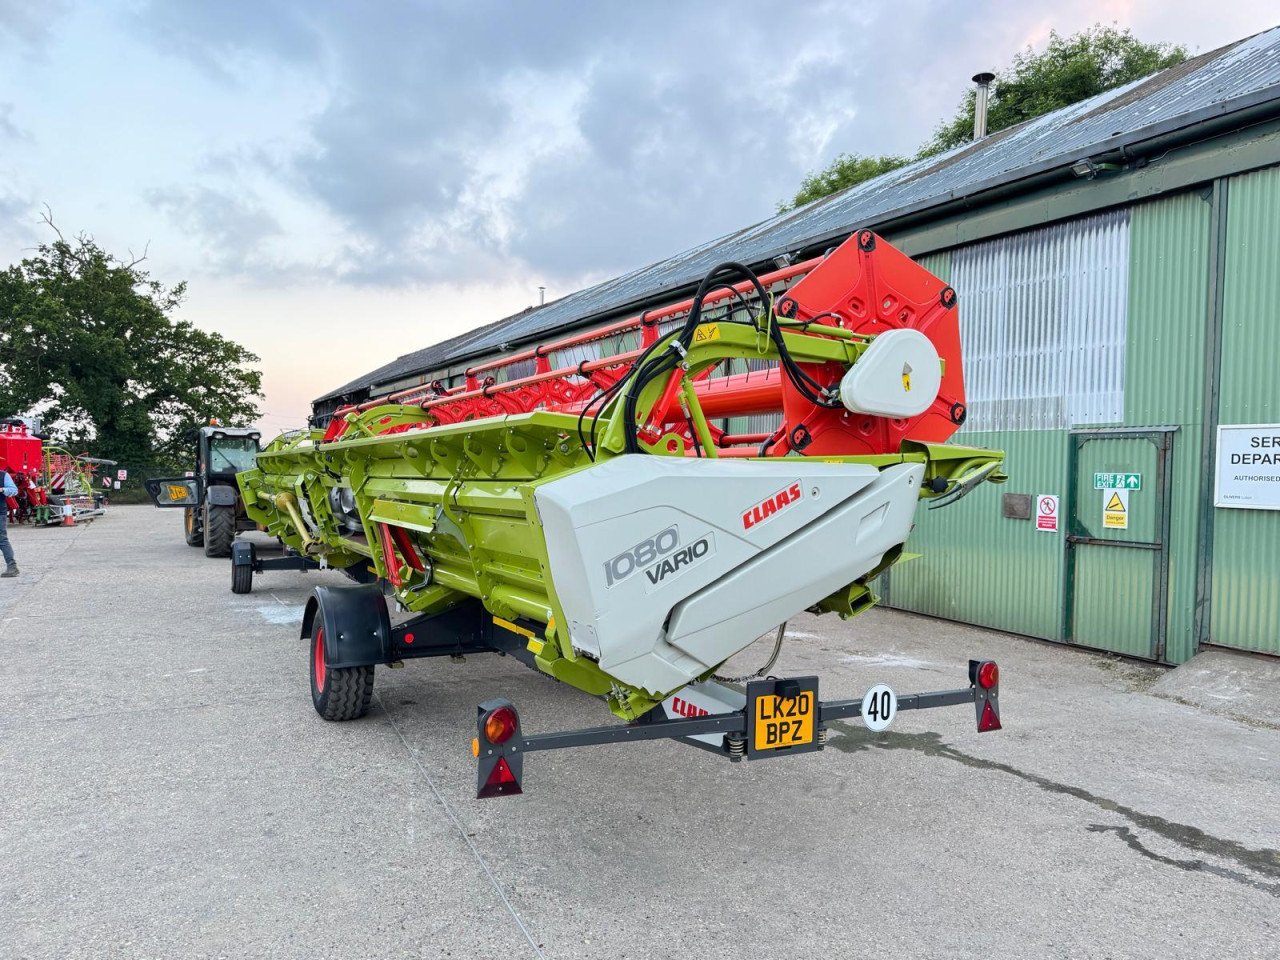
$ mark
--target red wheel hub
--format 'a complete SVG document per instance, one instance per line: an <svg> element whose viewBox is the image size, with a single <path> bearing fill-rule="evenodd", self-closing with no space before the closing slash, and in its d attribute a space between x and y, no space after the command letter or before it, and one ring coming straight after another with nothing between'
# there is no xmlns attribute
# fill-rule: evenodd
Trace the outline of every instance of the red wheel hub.
<svg viewBox="0 0 1280 960"><path fill-rule="evenodd" d="M313 670L315 683L317 690L323 691L326 679L326 670L324 640L324 631L321 627L316 634L313 645Z"/></svg>

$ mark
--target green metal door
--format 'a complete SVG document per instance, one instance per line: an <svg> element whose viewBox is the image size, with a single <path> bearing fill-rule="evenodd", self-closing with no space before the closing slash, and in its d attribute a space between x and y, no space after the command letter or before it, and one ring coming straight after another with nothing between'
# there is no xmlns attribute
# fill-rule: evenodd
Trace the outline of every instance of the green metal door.
<svg viewBox="0 0 1280 960"><path fill-rule="evenodd" d="M1163 659L1167 605L1170 461L1175 428L1082 429L1071 433L1066 549L1067 553L1063 637L1071 643L1154 660Z"/></svg>

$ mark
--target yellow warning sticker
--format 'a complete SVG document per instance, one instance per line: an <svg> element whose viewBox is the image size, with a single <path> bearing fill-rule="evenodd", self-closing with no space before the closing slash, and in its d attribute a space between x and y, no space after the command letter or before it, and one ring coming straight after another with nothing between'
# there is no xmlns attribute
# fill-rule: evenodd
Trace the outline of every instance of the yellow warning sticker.
<svg viewBox="0 0 1280 960"><path fill-rule="evenodd" d="M1103 490L1103 527L1107 529L1128 529L1129 507L1129 490L1123 489Z"/></svg>
<svg viewBox="0 0 1280 960"><path fill-rule="evenodd" d="M721 337L720 328L718 323L700 324L695 330L693 340L694 344L719 340Z"/></svg>

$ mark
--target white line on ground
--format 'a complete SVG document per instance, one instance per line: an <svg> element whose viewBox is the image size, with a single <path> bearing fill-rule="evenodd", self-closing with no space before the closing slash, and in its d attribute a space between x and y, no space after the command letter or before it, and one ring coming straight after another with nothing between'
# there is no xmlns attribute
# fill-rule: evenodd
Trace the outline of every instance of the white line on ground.
<svg viewBox="0 0 1280 960"><path fill-rule="evenodd" d="M375 693L374 698L382 709L392 729L400 740L422 776L426 784L465 843L505 907L525 937L536 956L541 960L545 960L545 956L517 910L508 898L502 886L490 869L486 861L444 797L437 788L433 779L418 757L417 753L409 744L388 710L380 695Z"/></svg>

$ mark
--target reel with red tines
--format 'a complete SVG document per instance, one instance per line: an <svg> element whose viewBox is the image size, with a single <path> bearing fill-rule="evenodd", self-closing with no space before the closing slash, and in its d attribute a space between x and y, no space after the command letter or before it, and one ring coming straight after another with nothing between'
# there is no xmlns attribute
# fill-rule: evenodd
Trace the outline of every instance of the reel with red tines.
<svg viewBox="0 0 1280 960"><path fill-rule="evenodd" d="M790 425L787 434L769 449L769 456L781 456L793 449L807 456L898 453L903 440L939 443L948 440L965 420L966 412L956 291L870 231L859 231L855 243L845 242L780 298L776 307L778 317L841 328L858 334L879 335L891 330L910 329L927 336L941 362L941 383L935 398L923 412L905 417L878 416L841 407L827 408L812 404L784 379L783 386L784 423ZM838 363L800 365L816 382L827 384L839 383L843 371Z"/></svg>

